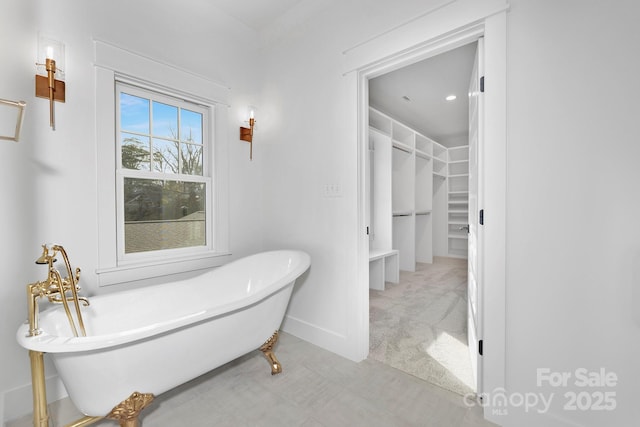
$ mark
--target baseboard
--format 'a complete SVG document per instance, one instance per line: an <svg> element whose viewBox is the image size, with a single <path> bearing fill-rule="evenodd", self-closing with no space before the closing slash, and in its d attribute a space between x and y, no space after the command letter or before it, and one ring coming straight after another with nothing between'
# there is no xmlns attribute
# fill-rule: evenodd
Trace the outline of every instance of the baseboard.
<svg viewBox="0 0 640 427"><path fill-rule="evenodd" d="M338 333L289 315L284 318L281 328L284 332L288 333L317 346L351 360L357 361L356 352L352 343L346 335Z"/></svg>
<svg viewBox="0 0 640 427"><path fill-rule="evenodd" d="M3 423L23 417L33 412L33 408L32 404L33 400L32 387L30 383L25 385L11 390L6 391L3 397L4 405ZM57 374L46 378L46 384L47 402L50 403L69 396L62 382Z"/></svg>

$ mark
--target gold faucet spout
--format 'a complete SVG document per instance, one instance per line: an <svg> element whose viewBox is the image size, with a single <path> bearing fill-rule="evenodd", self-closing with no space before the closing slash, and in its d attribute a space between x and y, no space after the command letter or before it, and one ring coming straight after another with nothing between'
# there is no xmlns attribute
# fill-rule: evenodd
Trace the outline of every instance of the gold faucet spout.
<svg viewBox="0 0 640 427"><path fill-rule="evenodd" d="M38 323L38 298L45 296L43 291L44 287L43 282L37 282L27 285L27 293L28 315L29 327L28 336L35 336L41 333Z"/></svg>

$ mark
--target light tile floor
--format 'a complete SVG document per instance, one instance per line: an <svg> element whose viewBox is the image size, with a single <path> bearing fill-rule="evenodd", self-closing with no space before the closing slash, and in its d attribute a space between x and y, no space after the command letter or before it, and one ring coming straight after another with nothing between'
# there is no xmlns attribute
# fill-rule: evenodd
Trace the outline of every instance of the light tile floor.
<svg viewBox="0 0 640 427"><path fill-rule="evenodd" d="M205 375L158 396L150 406L143 411L140 419L143 427L206 427L213 426L318 427L367 426L400 427L404 426L439 427L488 427L496 425L483 420L480 406L468 407L460 396L372 359L355 363L288 334L282 333L274 350L283 367L282 374L272 376L267 361L259 351L252 352ZM63 426L81 417L67 398L50 404L52 427ZM30 416L8 423L5 427L27 427L33 425ZM102 427L119 425L114 421L106 420L92 425Z"/></svg>

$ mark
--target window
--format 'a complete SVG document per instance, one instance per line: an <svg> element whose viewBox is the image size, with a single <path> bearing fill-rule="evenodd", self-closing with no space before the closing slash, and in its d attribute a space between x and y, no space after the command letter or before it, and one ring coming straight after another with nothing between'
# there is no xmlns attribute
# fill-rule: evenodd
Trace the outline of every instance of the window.
<svg viewBox="0 0 640 427"><path fill-rule="evenodd" d="M147 254L155 251L176 252L183 248L198 249L208 249L211 245L208 230L212 229L207 207L211 185L207 155L211 142L208 134L209 108L166 95L119 82L116 86L117 190L119 253L123 260L140 258L131 254Z"/></svg>
<svg viewBox="0 0 640 427"><path fill-rule="evenodd" d="M97 184L96 193L98 230L96 279L99 286L117 285L132 282L155 283L154 278L218 266L227 262L229 253L228 168L228 106L229 89L227 85L103 42L94 40L95 72Z"/></svg>

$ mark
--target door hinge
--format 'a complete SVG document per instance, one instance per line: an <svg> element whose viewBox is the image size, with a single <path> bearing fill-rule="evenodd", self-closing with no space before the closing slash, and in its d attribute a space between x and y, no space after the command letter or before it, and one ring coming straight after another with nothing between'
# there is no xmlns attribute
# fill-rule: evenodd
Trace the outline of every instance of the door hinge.
<svg viewBox="0 0 640 427"><path fill-rule="evenodd" d="M483 354L483 340L479 340L478 345L478 351L480 356L484 355Z"/></svg>
<svg viewBox="0 0 640 427"><path fill-rule="evenodd" d="M479 223L480 225L484 225L484 211L482 208L479 212Z"/></svg>
<svg viewBox="0 0 640 427"><path fill-rule="evenodd" d="M484 76L480 77L480 92L483 93L485 92Z"/></svg>
<svg viewBox="0 0 640 427"><path fill-rule="evenodd" d="M367 226L366 229L366 234L369 235L370 231L369 230L369 226Z"/></svg>

